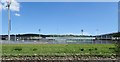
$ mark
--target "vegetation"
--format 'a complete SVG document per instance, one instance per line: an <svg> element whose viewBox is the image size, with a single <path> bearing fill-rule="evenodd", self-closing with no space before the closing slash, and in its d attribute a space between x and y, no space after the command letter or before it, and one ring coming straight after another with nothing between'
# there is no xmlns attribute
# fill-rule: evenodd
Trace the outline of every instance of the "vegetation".
<svg viewBox="0 0 120 62"><path fill-rule="evenodd" d="M104 35L116 37L120 37L120 32L118 32L114 33L104 34Z"/></svg>
<svg viewBox="0 0 120 62"><path fill-rule="evenodd" d="M120 32L116 33L115 34L114 32L113 37L120 37Z"/></svg>
<svg viewBox="0 0 120 62"><path fill-rule="evenodd" d="M117 54L115 52L115 45L113 44L3 44L2 47L2 56L16 56L23 55L23 56L25 55L30 56L41 55L45 56L43 55L56 55L60 56L71 55L98 55L109 56Z"/></svg>

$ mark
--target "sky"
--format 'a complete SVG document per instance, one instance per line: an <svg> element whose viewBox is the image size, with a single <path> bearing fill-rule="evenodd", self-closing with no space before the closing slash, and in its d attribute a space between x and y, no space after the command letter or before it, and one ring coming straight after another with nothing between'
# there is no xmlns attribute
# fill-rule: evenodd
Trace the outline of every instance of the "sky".
<svg viewBox="0 0 120 62"><path fill-rule="evenodd" d="M83 30L84 35L89 35L104 34L108 33L117 32L118 30L118 7L117 2L21 2L20 5L20 7L18 11L12 11L11 9L11 34L30 33L39 33L39 29L41 30L40 33L43 34L73 34L78 35L82 34L81 33L82 28ZM2 34L7 34L8 27L7 10L2 10Z"/></svg>

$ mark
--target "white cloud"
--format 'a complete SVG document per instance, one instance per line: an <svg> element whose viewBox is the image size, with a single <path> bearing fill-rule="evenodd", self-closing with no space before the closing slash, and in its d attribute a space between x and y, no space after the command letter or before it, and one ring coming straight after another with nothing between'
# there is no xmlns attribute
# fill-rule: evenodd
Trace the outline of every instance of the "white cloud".
<svg viewBox="0 0 120 62"><path fill-rule="evenodd" d="M69 34L74 35L82 35L81 33L63 33L63 35L66 34L67 35L71 35ZM83 35L92 35L94 35L87 32L83 32ZM62 35L62 34L61 33L61 35Z"/></svg>
<svg viewBox="0 0 120 62"><path fill-rule="evenodd" d="M5 3L7 1L5 0L0 0L1 3Z"/></svg>
<svg viewBox="0 0 120 62"><path fill-rule="evenodd" d="M12 0L11 2L11 6L10 9L14 11L20 11L20 5L16 0Z"/></svg>
<svg viewBox="0 0 120 62"><path fill-rule="evenodd" d="M2 4L0 2L0 12L2 9Z"/></svg>
<svg viewBox="0 0 120 62"><path fill-rule="evenodd" d="M10 10L14 11L18 11L19 13L20 9L20 3L19 3L15 0L11 0L11 3ZM7 1L9 0L1 0L1 3L3 3L3 9L7 9L6 4L7 6Z"/></svg>
<svg viewBox="0 0 120 62"><path fill-rule="evenodd" d="M16 13L15 12L15 16L22 16L20 14Z"/></svg>
<svg viewBox="0 0 120 62"><path fill-rule="evenodd" d="M83 32L83 35L94 35L87 32Z"/></svg>

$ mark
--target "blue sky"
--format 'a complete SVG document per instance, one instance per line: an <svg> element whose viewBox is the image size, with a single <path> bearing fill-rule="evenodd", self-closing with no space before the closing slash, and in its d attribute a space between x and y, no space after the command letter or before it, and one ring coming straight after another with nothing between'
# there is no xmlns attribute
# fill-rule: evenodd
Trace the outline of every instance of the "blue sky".
<svg viewBox="0 0 120 62"><path fill-rule="evenodd" d="M41 33L44 34L81 34L81 29L85 30L84 31L84 34L88 34L95 35L96 33L99 34L108 33L117 32L118 30L118 11L117 2L97 2L91 3L93 2L76 2L70 3L64 2L57 2L52 3L48 2L44 3L42 2L23 2L25 3L20 3L20 11L18 13L21 15L17 16L13 15L17 12L11 11L11 34L28 33L39 33L38 29L41 29ZM3 10L2 13L2 34L7 34L7 23L8 25L7 16L7 10Z"/></svg>

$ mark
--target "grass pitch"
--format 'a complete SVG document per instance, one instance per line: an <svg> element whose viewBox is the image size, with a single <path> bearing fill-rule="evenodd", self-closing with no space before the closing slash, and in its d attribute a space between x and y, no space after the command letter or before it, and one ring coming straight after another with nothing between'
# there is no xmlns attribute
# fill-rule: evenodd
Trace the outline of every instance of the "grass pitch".
<svg viewBox="0 0 120 62"><path fill-rule="evenodd" d="M27 56L42 55L56 55L60 56L71 55L102 55L106 56L106 55L108 56L116 54L115 51L115 45L113 44L3 44L2 47L2 56L15 56L24 55L22 56L27 55Z"/></svg>

